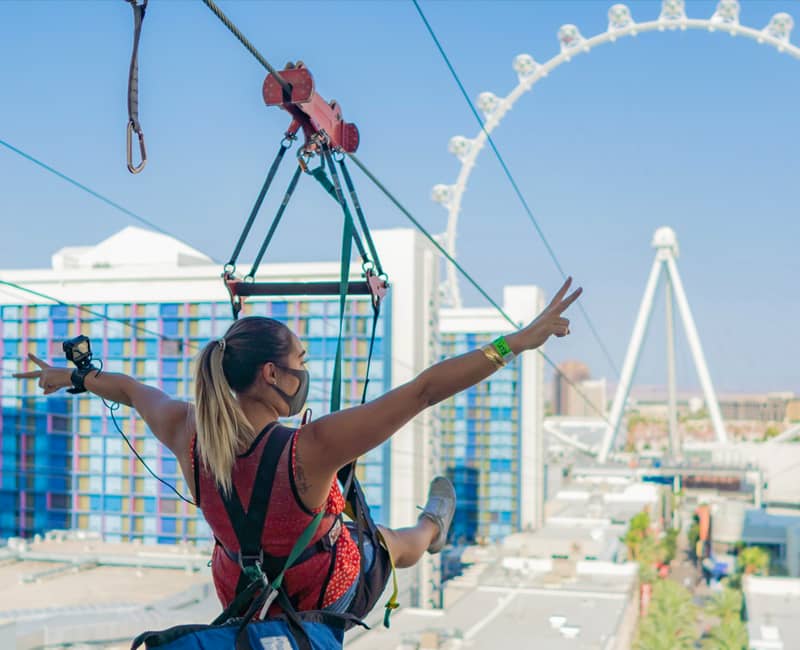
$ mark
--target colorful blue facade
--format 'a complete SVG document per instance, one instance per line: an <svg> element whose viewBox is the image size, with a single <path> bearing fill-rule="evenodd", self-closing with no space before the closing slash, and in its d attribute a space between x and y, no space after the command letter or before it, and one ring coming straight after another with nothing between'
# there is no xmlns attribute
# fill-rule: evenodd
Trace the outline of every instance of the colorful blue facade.
<svg viewBox="0 0 800 650"><path fill-rule="evenodd" d="M443 403L440 410L442 438L441 458L443 467L455 485L458 501L451 537L453 543L471 543L484 539L497 540L520 529L520 433L521 429L519 409L520 384L517 364L513 363L496 373L489 379ZM441 333L440 338L443 357L462 354L480 347L494 339L496 335L463 333Z"/></svg>
<svg viewBox="0 0 800 650"><path fill-rule="evenodd" d="M103 360L105 370L130 374L180 399L192 398L193 359L209 339L221 336L232 321L228 302L174 303L86 304L98 316L64 305L7 305L0 307L0 355L2 416L0 423L0 537L15 535L29 536L53 528L72 528L99 532L110 540L141 540L145 542L208 541L209 533L199 513L150 476L115 429L107 408L98 397L59 394L43 398L34 381L16 381L10 375L27 367L21 360L28 351L55 364L65 365L60 341L84 333L91 338L95 357ZM338 331L338 301L319 299L248 301L246 314L269 316L286 322L307 346L312 384L308 404L317 418L327 412ZM344 326L343 407L359 403L363 389L373 312L368 299L350 299ZM189 495L174 457L149 432L144 422L122 407L116 417L134 446L155 472L184 494ZM377 521L389 518L389 450L386 446L369 453L359 464L360 476ZM391 378L389 316L391 301L386 300L378 327L368 393L371 398L387 390Z"/></svg>

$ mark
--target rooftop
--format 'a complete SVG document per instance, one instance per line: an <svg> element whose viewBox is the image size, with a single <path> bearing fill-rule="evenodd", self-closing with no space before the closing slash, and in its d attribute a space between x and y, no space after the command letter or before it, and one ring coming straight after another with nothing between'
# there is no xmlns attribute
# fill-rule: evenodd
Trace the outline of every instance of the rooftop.
<svg viewBox="0 0 800 650"><path fill-rule="evenodd" d="M747 624L751 650L792 650L800 647L800 621L797 614L800 609L800 579L790 578L746 576L743 585L747 614Z"/></svg>
<svg viewBox="0 0 800 650"><path fill-rule="evenodd" d="M349 650L406 650L425 648L446 650L464 647L482 648L523 647L535 637L537 650L605 650L628 648L636 612L636 601L633 596L636 577L636 566L602 562L542 561L507 554L498 547L482 563L474 565L462 576L446 583L444 610L401 609L393 616L390 630L378 626L366 634L353 635L346 645Z"/></svg>
<svg viewBox="0 0 800 650"><path fill-rule="evenodd" d="M7 547L0 548L0 621L11 622L17 649L102 640L109 649L117 639L127 648L131 639L145 629L160 629L177 624L210 620L218 613L219 605L211 583L207 563L209 554L192 546L148 546L132 543L107 543L92 535L58 531L32 541L11 538Z"/></svg>

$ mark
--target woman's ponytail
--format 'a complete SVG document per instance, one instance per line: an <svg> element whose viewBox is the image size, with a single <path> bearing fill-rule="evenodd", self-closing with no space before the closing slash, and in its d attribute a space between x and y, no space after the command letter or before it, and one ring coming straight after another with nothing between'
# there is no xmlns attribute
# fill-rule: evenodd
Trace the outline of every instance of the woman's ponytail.
<svg viewBox="0 0 800 650"><path fill-rule="evenodd" d="M241 446L243 436L252 439L253 429L234 395L225 373L223 365L226 346L225 338L209 342L203 350L199 359L195 387L196 420L198 451L201 461L209 471L225 494L230 494L232 487L232 469Z"/></svg>

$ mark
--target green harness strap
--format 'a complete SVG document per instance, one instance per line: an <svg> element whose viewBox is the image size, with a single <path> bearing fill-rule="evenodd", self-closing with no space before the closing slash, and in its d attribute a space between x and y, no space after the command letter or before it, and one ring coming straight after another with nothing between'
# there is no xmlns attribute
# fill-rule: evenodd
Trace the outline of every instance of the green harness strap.
<svg viewBox="0 0 800 650"><path fill-rule="evenodd" d="M350 269L352 245L354 238L355 228L351 212L340 188L331 182L322 165L311 171L311 175L319 182L322 187L342 208L344 215L344 222L342 238L339 305L339 326L330 405L330 412L335 412L341 409L341 392L343 332L343 327ZM390 560L392 567L393 592L385 607L384 626L389 628L389 620L391 612L399 607L398 598L398 585L394 563L390 554ZM333 174L336 174L331 155L325 150L326 157ZM348 503L348 507L345 511L351 519L356 520ZM377 322L377 317L373 324L373 342L375 326ZM355 465L351 471L355 473ZM384 546L388 548L380 536Z"/></svg>
<svg viewBox="0 0 800 650"><path fill-rule="evenodd" d="M286 572L309 545L315 534L325 514L324 508L311 521L295 543L280 573L270 583L259 562L243 567L243 571L250 580L248 587L237 595L225 610L211 624L223 623L231 617L236 615L245 605L250 603L255 593L261 589L267 589L276 592L280 589Z"/></svg>
<svg viewBox="0 0 800 650"><path fill-rule="evenodd" d="M343 342L343 326L348 288L354 226L352 216L348 206L344 199L340 200L335 188L328 178L324 169L320 166L314 169L311 174L342 208L344 215L344 221L342 234L340 278L338 339L334 367L330 405L330 412L335 412L341 409L342 352Z"/></svg>

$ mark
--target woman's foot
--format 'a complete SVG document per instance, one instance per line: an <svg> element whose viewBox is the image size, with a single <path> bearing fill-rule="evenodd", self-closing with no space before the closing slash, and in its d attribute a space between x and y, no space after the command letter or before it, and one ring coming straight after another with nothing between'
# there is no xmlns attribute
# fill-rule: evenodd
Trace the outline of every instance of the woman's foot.
<svg viewBox="0 0 800 650"><path fill-rule="evenodd" d="M419 518L426 518L432 521L438 528L438 534L432 541L427 550L432 554L439 553L445 545L450 527L452 522L456 505L456 493L450 480L440 476L433 479L430 485L427 502Z"/></svg>

